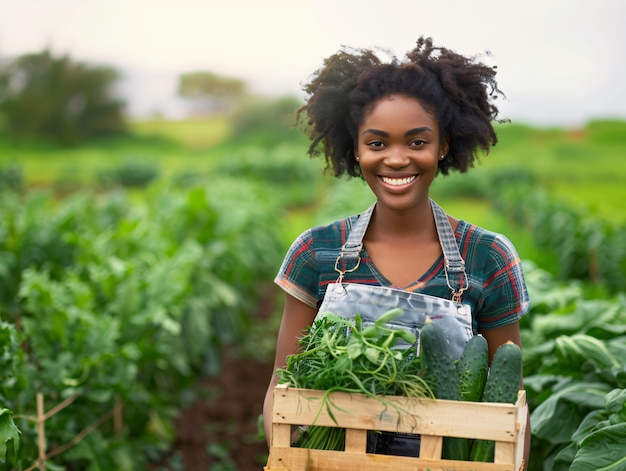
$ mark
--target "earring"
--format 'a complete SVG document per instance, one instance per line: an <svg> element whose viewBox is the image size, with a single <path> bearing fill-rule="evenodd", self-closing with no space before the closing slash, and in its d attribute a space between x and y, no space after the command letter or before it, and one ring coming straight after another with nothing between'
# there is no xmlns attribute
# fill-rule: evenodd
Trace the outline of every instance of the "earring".
<svg viewBox="0 0 626 471"><path fill-rule="evenodd" d="M356 163L357 162L361 161L359 160L361 159L357 156L355 156Z"/></svg>
<svg viewBox="0 0 626 471"><path fill-rule="evenodd" d="M439 159L442 160L444 160L446 156L443 154L442 154Z"/></svg>

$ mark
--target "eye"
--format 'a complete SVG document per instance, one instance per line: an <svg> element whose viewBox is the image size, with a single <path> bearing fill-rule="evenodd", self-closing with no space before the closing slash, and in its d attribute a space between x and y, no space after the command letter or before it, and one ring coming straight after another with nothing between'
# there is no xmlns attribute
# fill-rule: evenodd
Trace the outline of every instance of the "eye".
<svg viewBox="0 0 626 471"><path fill-rule="evenodd" d="M410 145L414 147L421 147L428 143L425 140L421 139L413 139L415 140L411 141Z"/></svg>
<svg viewBox="0 0 626 471"><path fill-rule="evenodd" d="M380 148L384 147L384 142L379 140L375 140L368 143L368 146L374 148Z"/></svg>

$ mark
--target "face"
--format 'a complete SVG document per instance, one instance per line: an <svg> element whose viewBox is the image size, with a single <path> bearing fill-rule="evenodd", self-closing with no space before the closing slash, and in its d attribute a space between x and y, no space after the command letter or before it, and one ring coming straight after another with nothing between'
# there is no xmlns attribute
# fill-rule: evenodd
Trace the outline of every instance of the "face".
<svg viewBox="0 0 626 471"><path fill-rule="evenodd" d="M401 95L392 95L379 100L364 118L358 129L358 140L354 155L358 158L363 176L376 196L379 203L394 209L408 209L428 200L428 191L437 173L439 158L447 153L447 145L440 142L439 128L436 119L424 109L417 99Z"/></svg>

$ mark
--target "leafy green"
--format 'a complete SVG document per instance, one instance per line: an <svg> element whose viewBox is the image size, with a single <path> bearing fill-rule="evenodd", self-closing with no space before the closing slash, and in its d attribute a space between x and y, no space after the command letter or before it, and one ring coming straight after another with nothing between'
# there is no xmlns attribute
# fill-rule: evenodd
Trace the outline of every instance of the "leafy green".
<svg viewBox="0 0 626 471"><path fill-rule="evenodd" d="M605 408L591 412L585 419L574 436L577 440L577 451L572 463L571 469L575 471L608 470L616 471L626 468L626 448L624 444L626 440L626 389L614 389L606 395Z"/></svg>
<svg viewBox="0 0 626 471"><path fill-rule="evenodd" d="M609 351L605 343L600 340L585 334L576 334L569 336L561 336L556 339L555 352L560 358L561 363L570 365L574 368L580 368L584 362L591 361L598 370L620 367L620 363Z"/></svg>
<svg viewBox="0 0 626 471"><path fill-rule="evenodd" d="M414 346L417 338L411 333L387 327L385 323L397 316L402 310L393 309L384 313L371 325L364 327L359 316L352 320L341 318L332 313L326 313L316 319L299 340L300 351L288 357L286 367L276 370L280 383L287 383L299 388L322 390L326 391L322 405L333 418L333 405L329 395L333 392L351 392L363 394L384 402L384 396L433 397L431 389L420 375L419 359L414 348L398 348L400 340ZM312 426L303 431L297 445L302 447L334 450L343 449L345 430L336 428Z"/></svg>
<svg viewBox="0 0 626 471"><path fill-rule="evenodd" d="M546 400L537 406L531 413L531 420L533 435L548 440L552 443L566 443L570 441L573 433L577 428L580 422L589 411L604 406L604 399L610 388L602 383L593 383L573 382L568 386L557 390Z"/></svg>
<svg viewBox="0 0 626 471"><path fill-rule="evenodd" d="M4 408L0 408L0 462L5 462L7 453L7 443L12 441L14 450L16 453L19 446L20 438L20 432L14 422L10 411Z"/></svg>
<svg viewBox="0 0 626 471"><path fill-rule="evenodd" d="M626 467L626 448L624 445L626 442L626 423L619 423L614 425L610 425L593 432L583 439L570 468L571 471L623 471Z"/></svg>
<svg viewBox="0 0 626 471"><path fill-rule="evenodd" d="M529 470L540 467L557 471L572 469L626 469L618 443L624 444L621 426L625 423L626 412L624 408L626 380L626 303L623 295L617 295L614 299L590 300L581 297L570 299L566 305L553 306L553 311L536 312L522 330L524 345L524 381L531 412L531 426L533 437L533 450L530 456ZM554 290L554 284L549 282L544 285L546 290Z"/></svg>

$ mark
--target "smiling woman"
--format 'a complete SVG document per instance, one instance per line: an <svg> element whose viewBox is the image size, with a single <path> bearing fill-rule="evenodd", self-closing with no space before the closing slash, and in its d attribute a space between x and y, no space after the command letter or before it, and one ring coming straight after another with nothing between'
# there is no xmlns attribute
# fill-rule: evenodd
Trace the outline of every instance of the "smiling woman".
<svg viewBox="0 0 626 471"><path fill-rule="evenodd" d="M364 322L374 322L384 311L403 306L403 315L389 322L396 329L410 330L418 339L428 312L431 319L442 326L451 355L457 358L470 338L480 333L487 341L490 356L508 340L520 345L519 319L530 309L519 255L507 238L447 215L428 195L437 174L464 173L472 166L479 150L486 153L498 140L492 123L499 113L492 100L500 95L493 68L443 47L435 47L430 39L422 37L402 61L394 58L384 63L373 50L342 50L327 59L304 88L309 97L299 114L306 117L311 143L308 154L325 158L328 170L337 176L364 178L377 201L365 212L305 231L292 245L275 280L287 295L279 332L274 368L283 368L290 356L298 352L301 333L321 315L329 312L351 319L361 315ZM420 437L373 433L368 436L367 453L419 456ZM264 408L267 436L271 438L272 392L279 379L275 375L270 382ZM467 459L459 456L442 456L449 459ZM451 300L453 308L441 303Z"/></svg>

